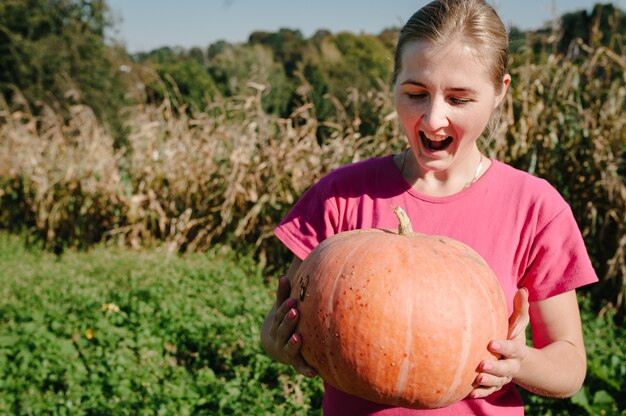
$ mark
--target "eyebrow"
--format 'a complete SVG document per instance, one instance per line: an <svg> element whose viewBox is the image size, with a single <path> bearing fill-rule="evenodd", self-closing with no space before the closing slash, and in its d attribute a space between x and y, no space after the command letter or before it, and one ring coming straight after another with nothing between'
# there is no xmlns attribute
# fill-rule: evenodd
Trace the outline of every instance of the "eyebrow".
<svg viewBox="0 0 626 416"><path fill-rule="evenodd" d="M477 94L477 91L475 89L467 87L451 87L453 88L449 88L445 89L448 91L457 92L464 92L472 94ZM420 82L409 79L401 83L401 85L412 85L427 89L426 85Z"/></svg>

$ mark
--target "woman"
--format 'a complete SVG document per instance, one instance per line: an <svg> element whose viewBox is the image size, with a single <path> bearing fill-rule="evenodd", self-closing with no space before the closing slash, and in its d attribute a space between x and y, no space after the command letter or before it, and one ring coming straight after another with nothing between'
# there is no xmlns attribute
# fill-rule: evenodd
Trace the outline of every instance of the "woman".
<svg viewBox="0 0 626 416"><path fill-rule="evenodd" d="M482 0L439 0L428 4L412 16L401 31L396 49L394 71L394 96L397 113L411 148L400 154L368 160L338 169L323 178L306 193L276 229L276 236L296 255L286 277L280 279L276 303L265 320L262 331L262 343L266 352L276 360L293 366L297 372L313 377L316 372L303 359L299 352L304 339L294 331L299 317L296 300L289 298L290 282L302 261L315 246L333 234L358 228L394 228L397 223L391 206L402 206L410 217L417 232L449 236L470 245L488 262L498 278L506 296L511 314L508 340L492 340L487 348L503 356L499 361L480 363L474 389L465 400L445 408L430 410L411 410L377 404L352 396L326 385L323 406L326 415L366 414L395 415L458 415L462 414L523 415L523 403L515 385L545 396L568 397L578 391L585 377L586 360L575 288L598 281L570 208L557 191L545 181L482 155L477 142L500 107L512 78L507 72L508 40L504 26L494 10ZM530 322L534 346L526 346L525 330Z"/></svg>

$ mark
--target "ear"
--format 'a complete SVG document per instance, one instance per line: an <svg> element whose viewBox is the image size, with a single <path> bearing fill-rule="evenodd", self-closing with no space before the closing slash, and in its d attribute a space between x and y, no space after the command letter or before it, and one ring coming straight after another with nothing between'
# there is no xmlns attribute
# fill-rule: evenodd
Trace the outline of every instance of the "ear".
<svg viewBox="0 0 626 416"><path fill-rule="evenodd" d="M511 77L509 73L505 74L502 81L501 90L497 95L494 104L494 109L498 107L501 103L503 100L505 96L511 81Z"/></svg>

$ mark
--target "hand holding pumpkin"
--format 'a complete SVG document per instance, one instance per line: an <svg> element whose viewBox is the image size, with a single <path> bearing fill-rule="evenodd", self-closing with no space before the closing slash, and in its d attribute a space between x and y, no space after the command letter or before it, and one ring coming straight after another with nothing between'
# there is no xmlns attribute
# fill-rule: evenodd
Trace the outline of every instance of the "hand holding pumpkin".
<svg viewBox="0 0 626 416"><path fill-rule="evenodd" d="M501 359L497 361L483 361L479 367L481 372L476 378L475 383L476 387L469 395L470 398L483 398L499 390L505 385L512 381L519 371L527 352L526 341L526 329L529 323L529 313L528 290L524 288L517 291L514 300L514 309L509 321L508 340L495 340L490 343L488 348L491 352L502 355Z"/></svg>
<svg viewBox="0 0 626 416"><path fill-rule="evenodd" d="M266 331L264 327L263 342L268 353L278 361L292 366L297 372L309 377L314 377L317 375L316 371L307 364L300 353L302 343L302 339L301 335L295 332L299 317L299 313L296 307L296 300L289 297L291 289L289 279L285 276L280 276L276 296L276 301L273 311L273 317L269 321L270 325Z"/></svg>

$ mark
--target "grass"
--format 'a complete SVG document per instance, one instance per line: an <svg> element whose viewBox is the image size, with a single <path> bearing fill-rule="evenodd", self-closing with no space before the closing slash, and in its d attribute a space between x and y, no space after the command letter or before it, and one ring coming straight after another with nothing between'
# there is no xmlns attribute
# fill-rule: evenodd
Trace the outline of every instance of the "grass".
<svg viewBox="0 0 626 416"><path fill-rule="evenodd" d="M306 413L317 387L274 363L262 353L258 341L261 322L271 304L273 295L249 258L240 258L228 249L184 256L168 255L167 250L133 251L99 246L88 252L67 251L62 257L24 248L23 240L1 233L0 238L0 379L0 414L100 414L115 415L138 414L249 414Z"/></svg>

